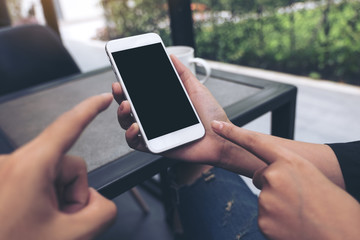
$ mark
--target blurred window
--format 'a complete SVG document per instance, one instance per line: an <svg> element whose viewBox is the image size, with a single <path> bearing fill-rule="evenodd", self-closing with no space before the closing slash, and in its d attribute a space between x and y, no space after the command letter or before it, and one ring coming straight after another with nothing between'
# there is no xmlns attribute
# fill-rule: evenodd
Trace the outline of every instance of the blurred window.
<svg viewBox="0 0 360 240"><path fill-rule="evenodd" d="M101 38L105 40L151 32L156 32L161 36L165 44L170 46L171 42L167 0L101 0L104 8L106 21L106 31Z"/></svg>
<svg viewBox="0 0 360 240"><path fill-rule="evenodd" d="M12 25L33 24L45 24L45 20L43 12L43 9L40 0L6 0L6 2L9 13L11 19Z"/></svg>

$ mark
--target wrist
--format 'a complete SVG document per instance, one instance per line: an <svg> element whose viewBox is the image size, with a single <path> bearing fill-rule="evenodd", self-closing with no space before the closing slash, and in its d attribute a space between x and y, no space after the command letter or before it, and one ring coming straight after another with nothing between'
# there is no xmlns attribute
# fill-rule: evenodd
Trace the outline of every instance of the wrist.
<svg viewBox="0 0 360 240"><path fill-rule="evenodd" d="M232 171L244 176L252 178L254 174L257 170L261 169L267 166L264 162L243 148L229 141L225 141L223 144L222 149L220 156L219 161L216 166Z"/></svg>

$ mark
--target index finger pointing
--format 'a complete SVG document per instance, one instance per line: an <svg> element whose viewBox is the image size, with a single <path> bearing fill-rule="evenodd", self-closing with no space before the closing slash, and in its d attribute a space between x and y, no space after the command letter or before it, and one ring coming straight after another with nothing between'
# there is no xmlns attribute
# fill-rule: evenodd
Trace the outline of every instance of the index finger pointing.
<svg viewBox="0 0 360 240"><path fill-rule="evenodd" d="M268 138L265 135L244 129L236 126L230 123L225 122L213 121L211 125L214 131L221 136L238 145L242 147L253 154L266 163L270 164L282 158L284 149L279 146L275 144Z"/></svg>
<svg viewBox="0 0 360 240"><path fill-rule="evenodd" d="M88 98L69 111L63 114L41 133L32 143L32 149L42 149L40 158L46 158L57 159L72 146L84 129L97 115L99 113L107 108L110 104L112 100L112 94L107 93Z"/></svg>

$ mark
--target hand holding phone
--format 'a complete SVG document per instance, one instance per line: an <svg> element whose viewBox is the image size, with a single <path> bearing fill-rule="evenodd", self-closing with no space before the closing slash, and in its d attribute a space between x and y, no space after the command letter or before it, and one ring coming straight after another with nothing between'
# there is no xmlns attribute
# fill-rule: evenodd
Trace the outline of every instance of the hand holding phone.
<svg viewBox="0 0 360 240"><path fill-rule="evenodd" d="M149 150L154 153L159 153L198 139L204 136L205 130L185 89L171 61L159 36L153 33L145 34L111 41L107 43L106 50L116 76L122 87L125 95L130 104L133 116L139 125L141 134Z"/></svg>

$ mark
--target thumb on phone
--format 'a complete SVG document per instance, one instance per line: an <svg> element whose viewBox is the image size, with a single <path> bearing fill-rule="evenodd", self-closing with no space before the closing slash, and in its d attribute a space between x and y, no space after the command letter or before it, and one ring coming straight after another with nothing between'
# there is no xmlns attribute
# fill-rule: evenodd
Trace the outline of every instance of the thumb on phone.
<svg viewBox="0 0 360 240"><path fill-rule="evenodd" d="M178 74L184 85L186 89L190 94L192 92L190 91L194 91L197 89L195 84L202 85L196 78L190 70L174 55L170 55L170 57Z"/></svg>

